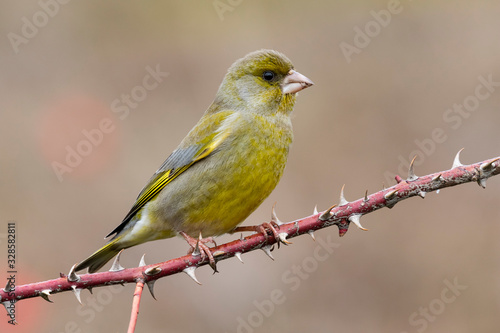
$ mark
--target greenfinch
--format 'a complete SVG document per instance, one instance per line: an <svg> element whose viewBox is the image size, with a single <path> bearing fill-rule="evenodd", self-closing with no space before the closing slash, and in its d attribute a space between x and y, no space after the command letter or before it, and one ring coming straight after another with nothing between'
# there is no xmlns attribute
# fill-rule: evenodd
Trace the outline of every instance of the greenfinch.
<svg viewBox="0 0 500 333"><path fill-rule="evenodd" d="M292 63L286 56L273 50L258 50L238 60L230 67L221 84L213 102L196 125L150 179L121 223L105 237L114 236L106 245L76 266L75 271L87 268L90 273L97 271L121 250L146 242L182 235L193 249L197 245L203 256L207 255L214 265L213 257L205 242L198 242L198 237L221 235L232 231L258 207L277 185L284 170L293 136L290 116L299 91L314 84L311 80L294 70Z"/></svg>

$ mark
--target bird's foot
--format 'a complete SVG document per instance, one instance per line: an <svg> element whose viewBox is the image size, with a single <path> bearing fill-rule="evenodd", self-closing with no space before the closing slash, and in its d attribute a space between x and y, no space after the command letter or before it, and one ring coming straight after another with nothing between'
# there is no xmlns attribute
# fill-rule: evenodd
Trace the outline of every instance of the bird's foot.
<svg viewBox="0 0 500 333"><path fill-rule="evenodd" d="M180 234L187 242L191 248L188 253L194 256L200 255L202 260L208 257L210 266L214 271L214 273L218 272L216 267L216 263L213 255L206 243L213 243L216 247L217 245L213 238L211 237L206 238L202 238L201 231L199 237L200 238L195 239L184 232L180 232Z"/></svg>
<svg viewBox="0 0 500 333"><path fill-rule="evenodd" d="M232 232L232 233L241 232L255 232L263 234L266 238L267 239L270 234L271 234L278 243L278 245L281 241L278 231L280 227L279 226L276 222L272 221L271 222L267 222L260 224L262 225L248 226L240 226L235 228Z"/></svg>

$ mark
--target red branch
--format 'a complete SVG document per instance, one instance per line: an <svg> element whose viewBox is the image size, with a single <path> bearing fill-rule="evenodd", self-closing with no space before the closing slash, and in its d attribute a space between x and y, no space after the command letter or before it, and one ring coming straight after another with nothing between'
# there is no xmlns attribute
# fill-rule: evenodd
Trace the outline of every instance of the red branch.
<svg viewBox="0 0 500 333"><path fill-rule="evenodd" d="M140 279L139 281L138 279L136 286L133 296L133 300L131 316L127 333L134 333L138 317L139 312L139 308L143 290L144 286L144 282Z"/></svg>
<svg viewBox="0 0 500 333"><path fill-rule="evenodd" d="M396 175L397 184L393 186L352 202L347 202L341 193L341 201L338 207L322 212L288 223L280 224L279 233L283 241L307 233L313 235L313 231L333 225L338 225L340 237L346 233L351 222L360 227L359 218L364 215L384 207L392 207L397 203L403 200L417 195L424 197L426 193L461 184L474 181L485 188L486 179L500 173L500 157L466 166L460 164L457 153L453 169L419 177L415 177L411 165L408 179L404 180ZM4 305L8 306L10 302L40 296L47 300L49 295L71 290L78 296L82 289L115 284L146 282L151 292L153 291L153 284L157 279L184 271L196 281L194 274L195 268L208 264L208 258L203 259L199 256L187 255L161 263L133 268L77 276L73 271L67 276L61 273L61 277L57 279L17 286L12 290L8 287L0 291L0 300ZM255 234L218 246L212 249L213 254L217 261L223 260L258 249L262 249L269 255L273 245L277 241L272 237L267 237L262 234ZM277 220L273 210L273 219Z"/></svg>

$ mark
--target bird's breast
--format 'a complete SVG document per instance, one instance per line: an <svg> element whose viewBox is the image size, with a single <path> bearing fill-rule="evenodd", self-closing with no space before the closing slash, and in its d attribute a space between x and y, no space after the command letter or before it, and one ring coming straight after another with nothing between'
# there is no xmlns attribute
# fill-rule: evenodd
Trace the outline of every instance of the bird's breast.
<svg viewBox="0 0 500 333"><path fill-rule="evenodd" d="M163 210L162 215L166 224L176 231L183 231L193 236L197 236L200 231L205 236L224 234L233 229L255 210L274 189L282 176L286 163L289 149L292 139L292 131L288 118L280 122L275 119L269 119L265 117L256 116L240 119L228 138L212 155L192 166L162 191L161 196Z"/></svg>

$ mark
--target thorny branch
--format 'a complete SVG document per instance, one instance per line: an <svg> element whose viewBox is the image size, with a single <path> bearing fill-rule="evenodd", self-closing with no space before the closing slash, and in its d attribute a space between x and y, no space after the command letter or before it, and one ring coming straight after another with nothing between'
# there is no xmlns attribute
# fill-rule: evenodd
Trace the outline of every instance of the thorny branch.
<svg viewBox="0 0 500 333"><path fill-rule="evenodd" d="M407 179L396 176L396 185L351 202L346 201L342 189L338 206L334 205L325 211L321 212L314 211L313 215L288 223L283 223L277 218L273 208L272 221L279 225L279 238L282 243L289 244L288 239L307 233L314 237L314 231L333 225L339 226L339 236L343 236L348 230L350 223L354 223L358 228L365 230L360 223L360 218L364 215L385 207L391 208L397 203L403 200L417 195L424 198L426 193L453 186L470 182L476 182L485 189L487 179L500 173L500 156L470 165L461 165L459 158L460 150L455 157L452 169L420 177L415 176L413 165L414 158L410 166ZM12 302L39 296L50 302L49 295L72 290L79 301L81 290L102 286L127 283L146 284L154 298L153 288L155 281L160 278L182 272L190 276L196 283L200 284L195 275L196 268L208 264L208 258L203 259L195 253L153 265L146 265L143 257L138 267L125 269L119 265L119 254L109 272L77 275L73 267L68 275L60 273L60 278L51 280L12 287L8 285L4 289L0 289L0 300L6 307ZM267 237L262 234L258 233L210 249L218 262L236 256L240 261L243 253L260 249L273 259L271 252L276 242L275 237Z"/></svg>

